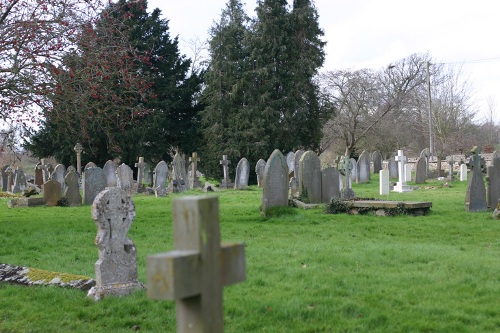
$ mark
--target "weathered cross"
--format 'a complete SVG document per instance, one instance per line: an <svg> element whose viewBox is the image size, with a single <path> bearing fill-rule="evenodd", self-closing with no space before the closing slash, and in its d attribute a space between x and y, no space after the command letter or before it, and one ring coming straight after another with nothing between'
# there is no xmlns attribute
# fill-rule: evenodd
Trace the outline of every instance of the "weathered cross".
<svg viewBox="0 0 500 333"><path fill-rule="evenodd" d="M197 162L200 162L200 160L196 152L193 152L192 155L193 156L189 158L189 160L192 164L192 171L193 179L195 179L198 177L196 176L197 170Z"/></svg>
<svg viewBox="0 0 500 333"><path fill-rule="evenodd" d="M452 180L453 180L454 176L454 166L455 160L454 162L453 156L451 156L449 161L448 162L450 170L449 171L449 179Z"/></svg>
<svg viewBox="0 0 500 333"><path fill-rule="evenodd" d="M403 155L403 150L398 150L398 154L395 158L395 162L396 160L398 163L399 182L402 184L404 184L406 183L405 179L404 166L406 164L407 160L406 156Z"/></svg>
<svg viewBox="0 0 500 333"><path fill-rule="evenodd" d="M245 270L244 243L220 244L218 198L206 196L193 196L180 198L174 201L173 207L174 231L174 251L154 255L147 258L148 297L153 299L166 300L176 300L177 332L214 333L223 332L223 286L234 284L245 280Z"/></svg>
<svg viewBox="0 0 500 333"><path fill-rule="evenodd" d="M223 159L221 161L220 159L220 164L223 165L224 179L226 181L228 181L229 177L229 173L228 175L229 169L229 164L231 163L230 160L227 159L227 155L223 155Z"/></svg>
<svg viewBox="0 0 500 333"><path fill-rule="evenodd" d="M144 175L144 171L146 167L147 164L144 161L144 157L139 157L137 163L135 163L135 167L137 167L137 181L139 188L141 188L143 184Z"/></svg>

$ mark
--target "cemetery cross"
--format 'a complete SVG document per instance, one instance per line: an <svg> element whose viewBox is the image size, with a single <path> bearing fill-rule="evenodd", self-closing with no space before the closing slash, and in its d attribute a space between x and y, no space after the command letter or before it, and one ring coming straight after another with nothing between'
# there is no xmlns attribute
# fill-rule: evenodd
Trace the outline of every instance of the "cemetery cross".
<svg viewBox="0 0 500 333"><path fill-rule="evenodd" d="M83 147L80 143L76 143L76 144L74 147L74 151L76 152L77 156L77 171L78 175L81 175L81 154L83 151Z"/></svg>
<svg viewBox="0 0 500 333"><path fill-rule="evenodd" d="M193 196L176 199L173 205L174 251L154 255L147 257L147 273L148 297L153 299L166 300L176 300L177 332L214 333L223 333L223 286L245 281L245 270L244 243L220 244L218 197L205 196Z"/></svg>
<svg viewBox="0 0 500 333"><path fill-rule="evenodd" d="M138 188L141 192L142 191L144 175L144 171L146 166L146 164L144 161L144 157L139 157L138 160L138 162L134 165L137 169L137 180Z"/></svg>

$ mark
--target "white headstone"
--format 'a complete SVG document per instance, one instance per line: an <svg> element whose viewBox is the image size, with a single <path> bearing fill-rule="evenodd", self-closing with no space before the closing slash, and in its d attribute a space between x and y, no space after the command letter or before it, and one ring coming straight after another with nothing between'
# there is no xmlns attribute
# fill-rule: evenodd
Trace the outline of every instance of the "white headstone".
<svg viewBox="0 0 500 333"><path fill-rule="evenodd" d="M389 181L389 170L387 169L383 169L379 171L379 173L380 195L389 195L390 190Z"/></svg>
<svg viewBox="0 0 500 333"><path fill-rule="evenodd" d="M461 164L460 167L460 181L467 181L467 165L465 164Z"/></svg>
<svg viewBox="0 0 500 333"><path fill-rule="evenodd" d="M398 150L398 154L395 158L395 159L398 163L398 170L399 180L393 190L394 192L398 192L400 193L412 191L411 187L407 186L406 184L404 167L406 163L407 159L403 154L403 150Z"/></svg>

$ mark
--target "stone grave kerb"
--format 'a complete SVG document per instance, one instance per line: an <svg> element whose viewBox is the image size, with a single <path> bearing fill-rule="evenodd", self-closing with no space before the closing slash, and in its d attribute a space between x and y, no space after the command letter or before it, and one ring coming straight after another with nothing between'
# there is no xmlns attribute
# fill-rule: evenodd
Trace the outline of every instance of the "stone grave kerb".
<svg viewBox="0 0 500 333"><path fill-rule="evenodd" d="M148 256L147 261L147 274L148 298L160 300L176 300L177 332L185 332L210 333L223 332L223 286L245 281L245 266L244 247L243 243L220 244L218 197L205 196L189 196L174 200L173 207L174 251Z"/></svg>

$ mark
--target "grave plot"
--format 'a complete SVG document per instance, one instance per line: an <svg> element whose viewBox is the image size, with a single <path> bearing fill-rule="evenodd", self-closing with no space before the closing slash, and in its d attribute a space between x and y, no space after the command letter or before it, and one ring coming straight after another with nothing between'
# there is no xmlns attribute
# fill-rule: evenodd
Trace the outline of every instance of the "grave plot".
<svg viewBox="0 0 500 333"><path fill-rule="evenodd" d="M371 200L367 199L359 199L357 200L350 200L346 201L338 200L332 200L326 207L326 212L330 214L346 213L351 215L364 214L374 214L380 216L412 215L416 216L425 215L429 212L433 202L394 201Z"/></svg>

